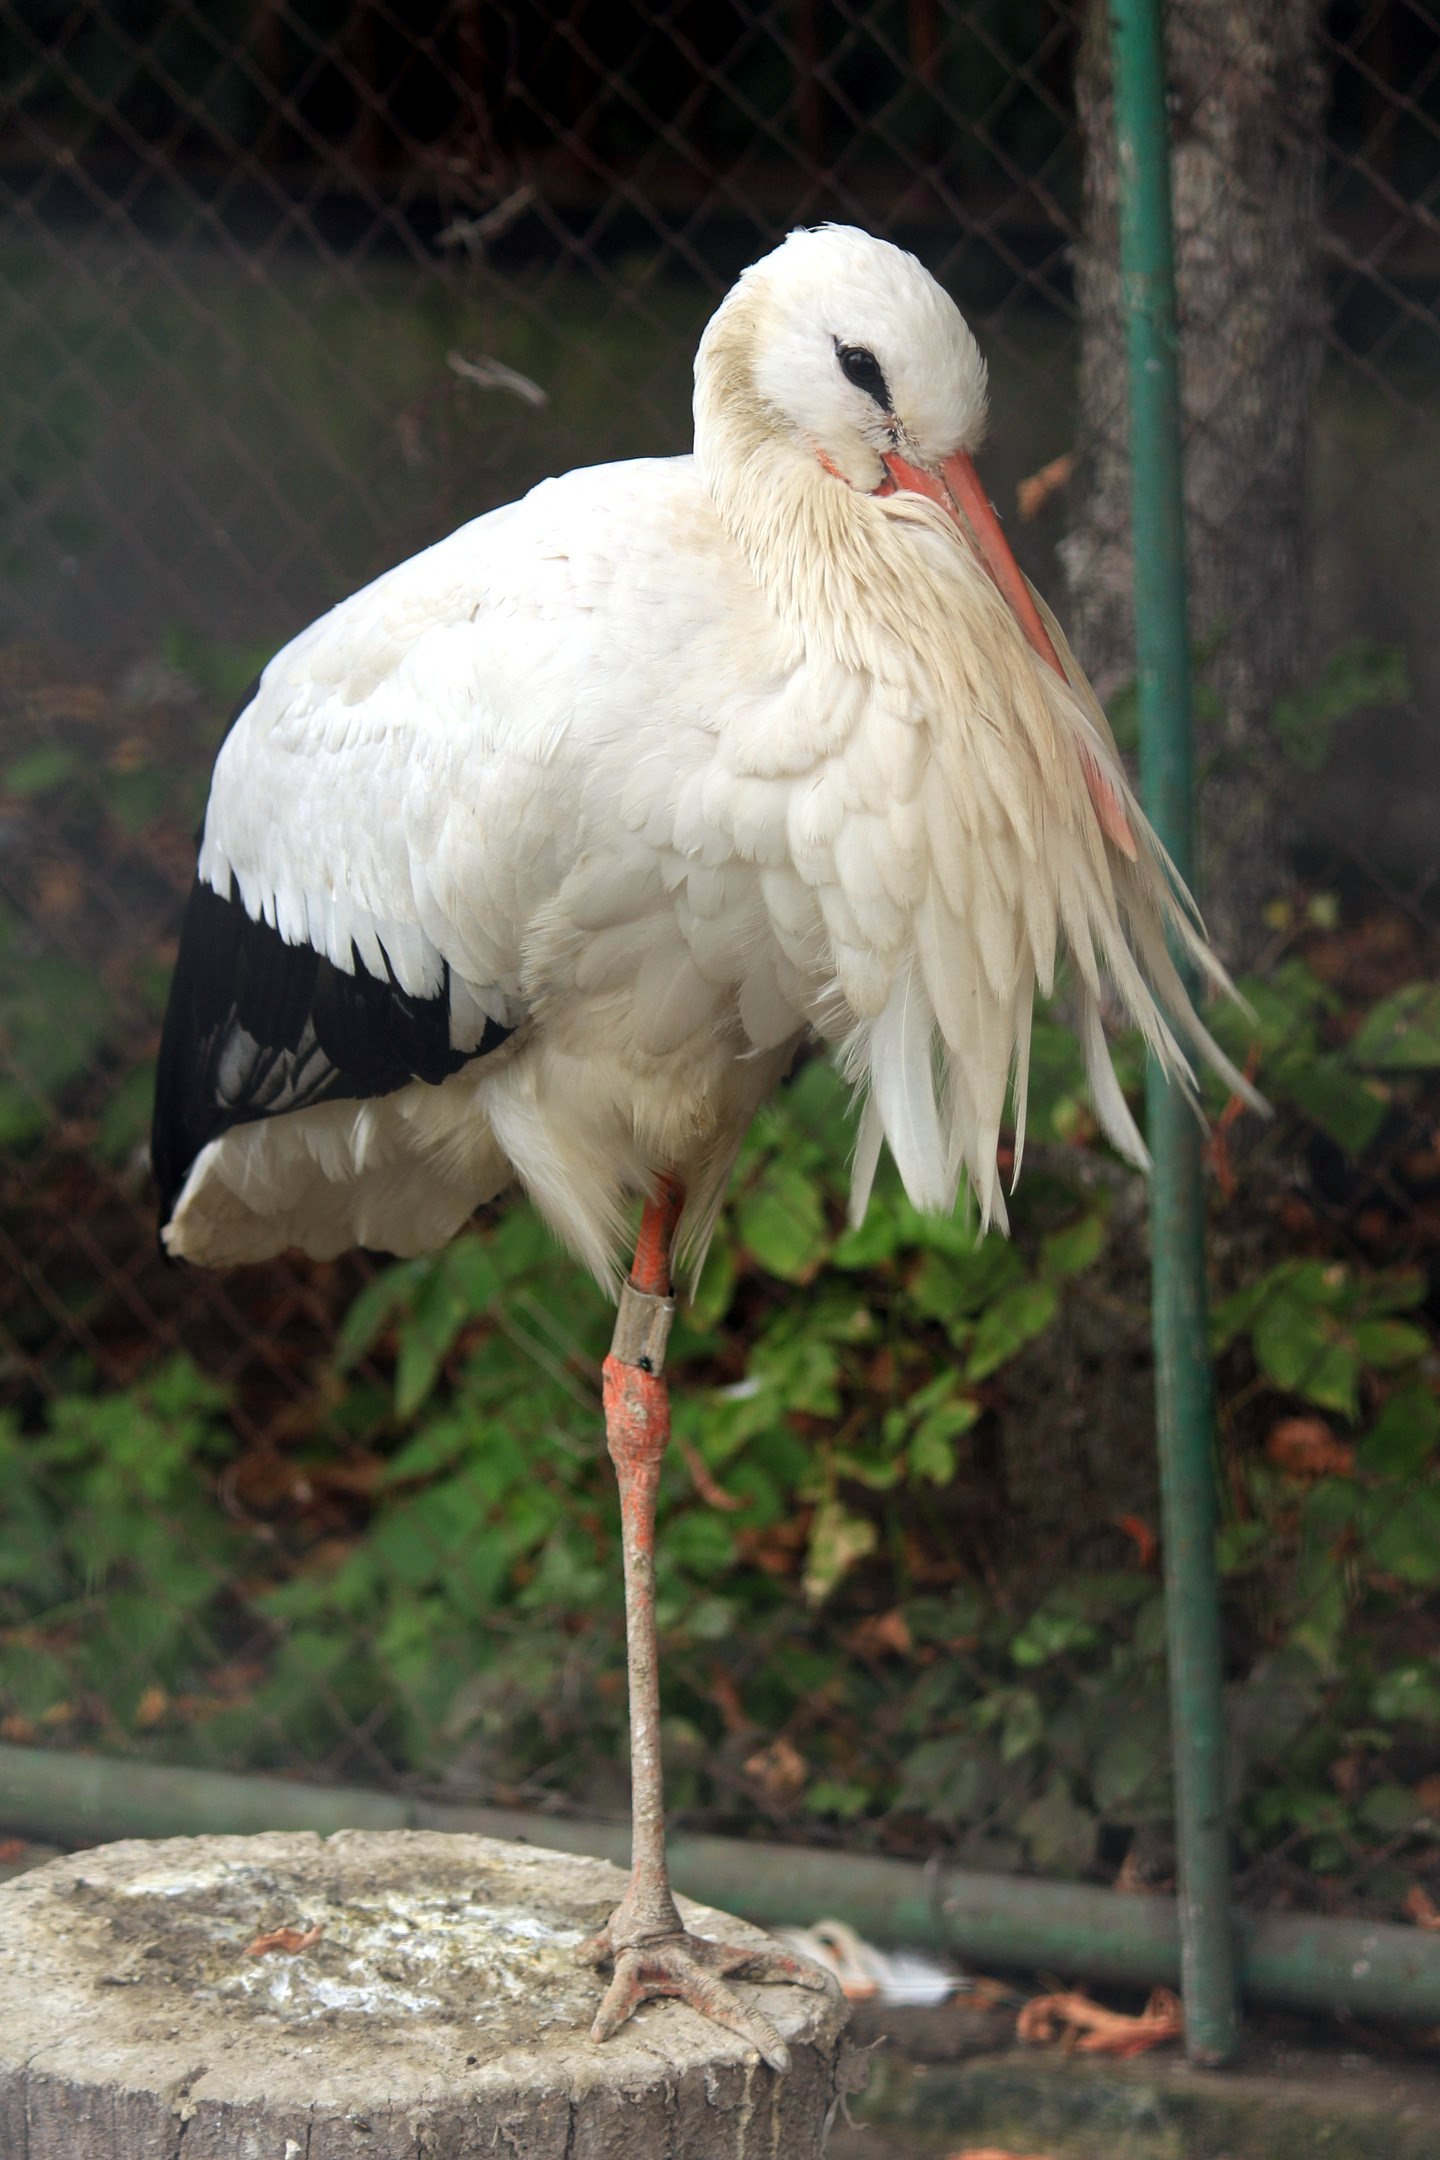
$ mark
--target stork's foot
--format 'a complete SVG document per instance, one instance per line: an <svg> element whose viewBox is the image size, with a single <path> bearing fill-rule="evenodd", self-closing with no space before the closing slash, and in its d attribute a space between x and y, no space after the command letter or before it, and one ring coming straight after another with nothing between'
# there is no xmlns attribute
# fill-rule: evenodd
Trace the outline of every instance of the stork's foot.
<svg viewBox="0 0 1440 2160"><path fill-rule="evenodd" d="M774 2071L785 2072L790 2064L788 2049L771 2020L758 2008L744 2002L729 1982L732 1978L763 1984L790 1983L817 1992L827 1991L832 1983L817 1965L771 1946L722 1943L681 1930L636 1941L620 1941L623 1907L605 1928L582 1944L577 1954L583 1962L594 1965L613 1962L614 1974L591 2030L595 2041L607 2040L643 2002L658 1996L674 1996L752 2045Z"/></svg>

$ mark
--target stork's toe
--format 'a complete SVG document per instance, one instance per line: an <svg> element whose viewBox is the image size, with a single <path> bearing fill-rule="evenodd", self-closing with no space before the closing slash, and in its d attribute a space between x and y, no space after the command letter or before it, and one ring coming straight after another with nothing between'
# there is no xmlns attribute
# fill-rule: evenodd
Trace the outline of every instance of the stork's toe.
<svg viewBox="0 0 1440 2160"><path fill-rule="evenodd" d="M832 1985L827 1975L809 1961L768 1945L730 1944L682 1932L624 1946L614 1946L608 1927L582 1945L580 1955L589 1964L614 1958L614 1974L592 2027L592 2038L600 2042L610 2037L644 2001L663 1996L674 1997L753 2046L774 2071L785 2072L791 2064L788 2049L770 2018L729 1984L731 1978L762 1984L791 1984L822 1993Z"/></svg>

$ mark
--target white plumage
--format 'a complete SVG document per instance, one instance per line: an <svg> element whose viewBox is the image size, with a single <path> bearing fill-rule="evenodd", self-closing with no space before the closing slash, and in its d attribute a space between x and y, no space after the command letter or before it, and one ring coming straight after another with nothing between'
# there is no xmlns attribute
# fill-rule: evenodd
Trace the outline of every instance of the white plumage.
<svg viewBox="0 0 1440 2160"><path fill-rule="evenodd" d="M1143 1162L1143 1147L1111 1068L1099 1017L1104 976L1171 1072L1189 1082L1181 1037L1249 1094L1195 1017L1164 948L1168 924L1215 981L1223 980L1126 782L1107 724L1047 610L1039 641L997 579L995 545L946 490L984 429L984 366L963 319L915 259L853 230L794 234L743 277L711 321L697 356L695 455L575 471L466 526L334 609L273 659L217 759L199 864L201 884L338 969L440 1009L457 1054L509 1035L443 1076L276 1113L312 1039L287 1040L272 1099L245 1095L256 1044L237 1001L204 1068L216 1115L182 1146L163 1105L156 1135L178 1162L168 1250L207 1264L265 1257L291 1244L325 1257L356 1243L409 1254L449 1239L476 1206L518 1179L563 1240L611 1287L624 1267L626 1204L670 1169L686 1188L681 1242L699 1263L744 1129L808 1035L833 1043L863 1099L853 1199L863 1213L883 1136L917 1207L947 1209L968 1177L986 1220L1005 1220L995 1155L1008 1094L1022 1138L1031 1007L1069 950L1097 1115L1122 1153ZM177 1072L186 1054L182 1014L165 1052Z"/></svg>

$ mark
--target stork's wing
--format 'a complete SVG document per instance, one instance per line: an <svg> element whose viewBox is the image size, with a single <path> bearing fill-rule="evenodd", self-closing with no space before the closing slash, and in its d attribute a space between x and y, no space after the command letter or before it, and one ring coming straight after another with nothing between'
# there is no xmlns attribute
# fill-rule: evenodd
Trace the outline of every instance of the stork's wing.
<svg viewBox="0 0 1440 2160"><path fill-rule="evenodd" d="M577 472L454 533L334 609L275 656L236 719L218 755L162 1043L152 1152L167 1219L201 1150L234 1127L333 1102L391 1095L415 1080L439 1084L507 1040L561 967L603 968L607 934L628 965L653 957L652 1025L660 1026L693 973L651 842L626 828L620 799L644 763L647 792L668 793L683 733L693 758L710 755L704 725L675 716L694 665L688 618L714 616L714 564L702 549L687 574L675 566L675 532L714 515L682 459ZM589 897L585 926L554 897L575 876Z"/></svg>
<svg viewBox="0 0 1440 2160"><path fill-rule="evenodd" d="M162 1038L157 1079L152 1150L164 1221L168 1219L190 1166L206 1143L237 1125L339 1099L364 1099L394 1092L416 1078L436 1084L505 1040L513 1030L489 1019L471 1048L457 1048L452 1041L449 969L433 997L411 995L393 976L375 977L356 959L348 973L306 943L288 944L268 922L248 915L234 879L224 895L197 879L186 909Z"/></svg>
<svg viewBox="0 0 1440 2160"><path fill-rule="evenodd" d="M474 626L473 576L487 548L482 528L504 524L505 511L466 529L339 606L278 654L239 707L216 761L194 889L187 905L161 1044L151 1147L166 1222L194 1161L206 1144L234 1127L340 1099L362 1100L394 1092L417 1078L436 1085L507 1038L516 1016L514 998L482 971L475 986L457 977L454 925L423 921L426 862L415 832L417 792L456 784L434 741L444 730L433 709L449 686L421 656L455 624ZM419 806L435 835L445 823L444 801Z"/></svg>

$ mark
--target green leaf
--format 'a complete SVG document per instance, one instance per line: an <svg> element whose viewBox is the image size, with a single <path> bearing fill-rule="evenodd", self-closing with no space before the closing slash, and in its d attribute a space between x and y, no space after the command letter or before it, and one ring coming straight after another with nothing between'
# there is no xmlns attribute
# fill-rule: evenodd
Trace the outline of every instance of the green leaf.
<svg viewBox="0 0 1440 2160"><path fill-rule="evenodd" d="M734 1563L736 1548L736 1535L730 1519L707 1508L692 1508L666 1521L661 1547L665 1567L705 1578L721 1574Z"/></svg>
<svg viewBox="0 0 1440 2160"><path fill-rule="evenodd" d="M1411 1662L1389 1669L1377 1679L1370 1696L1370 1713L1385 1726L1414 1722L1432 1729L1440 1721L1440 1669L1433 1664Z"/></svg>
<svg viewBox="0 0 1440 2160"><path fill-rule="evenodd" d="M879 1460L858 1455L851 1451L837 1449L830 1459L836 1476L862 1484L869 1490L880 1491L891 1490L901 1482L904 1475L903 1465L896 1459Z"/></svg>
<svg viewBox="0 0 1440 2160"><path fill-rule="evenodd" d="M810 1813L847 1820L854 1818L869 1805L873 1796L868 1788L855 1782L824 1779L815 1782L805 1794L805 1807Z"/></svg>
<svg viewBox="0 0 1440 2160"><path fill-rule="evenodd" d="M1010 1763L1040 1744L1045 1735L1045 1709L1035 1689L1022 1686L996 1686L976 1706L975 1721L982 1729L998 1725L1000 1732L1000 1758L1005 1763Z"/></svg>
<svg viewBox="0 0 1440 2160"><path fill-rule="evenodd" d="M412 1417L434 1389L443 1365L461 1334L501 1292L502 1284L492 1256L481 1238L467 1238L447 1248L415 1279L409 1311L399 1324L395 1409L401 1419Z"/></svg>
<svg viewBox="0 0 1440 2160"><path fill-rule="evenodd" d="M1043 1791L1020 1811L1014 1827L1024 1841L1031 1864L1047 1874L1070 1878L1085 1872L1094 1861L1098 1846L1099 1824L1093 1813L1076 1802L1068 1780L1059 1772L1050 1778Z"/></svg>
<svg viewBox="0 0 1440 2160"><path fill-rule="evenodd" d="M700 1598L691 1606L685 1618L684 1633L690 1641L709 1643L723 1642L733 1638L743 1621L742 1609L737 1599L711 1594Z"/></svg>
<svg viewBox="0 0 1440 2160"><path fill-rule="evenodd" d="M231 644L207 637L178 622L167 627L161 637L161 654L166 667L184 676L207 700L229 709L247 691L275 651L278 637L263 642Z"/></svg>
<svg viewBox="0 0 1440 2160"><path fill-rule="evenodd" d="M727 1312L733 1296L738 1272L733 1247L728 1240L717 1239L711 1246L696 1292L683 1311L683 1321L698 1338L708 1337L719 1325Z"/></svg>
<svg viewBox="0 0 1440 2160"><path fill-rule="evenodd" d="M413 1416L432 1392L448 1353L470 1314L451 1281L438 1267L423 1285L412 1309L401 1322L396 1366L395 1413L403 1420Z"/></svg>
<svg viewBox="0 0 1440 2160"><path fill-rule="evenodd" d="M69 779L78 770L78 761L72 751L58 744L45 744L17 758L5 771L0 785L7 794L25 797L41 793Z"/></svg>
<svg viewBox="0 0 1440 2160"><path fill-rule="evenodd" d="M973 1822L990 1814L1007 1783L993 1752L967 1736L962 1740L952 1735L921 1741L906 1757L896 1798L897 1808L918 1810L943 1823Z"/></svg>
<svg viewBox="0 0 1440 2160"><path fill-rule="evenodd" d="M1298 1615L1290 1629L1286 1650L1304 1658L1316 1670L1331 1680L1339 1676L1343 1664L1351 1615L1345 1570L1333 1548L1338 1531L1327 1534L1314 1530L1321 1542L1303 1554L1295 1572L1290 1605ZM1353 1496L1345 1495L1347 1518ZM1308 1520L1310 1511L1307 1505L1307 1528L1316 1529Z"/></svg>
<svg viewBox="0 0 1440 2160"><path fill-rule="evenodd" d="M364 1286L352 1302L336 1336L335 1359L338 1372L345 1373L367 1353L399 1312L408 1305L418 1286L435 1264L429 1256L391 1264Z"/></svg>
<svg viewBox="0 0 1440 2160"><path fill-rule="evenodd" d="M1360 1322L1352 1331L1355 1345L1366 1364L1380 1371L1391 1371L1415 1362L1427 1354L1430 1340L1423 1331L1413 1325L1390 1319L1374 1319Z"/></svg>
<svg viewBox="0 0 1440 2160"><path fill-rule="evenodd" d="M856 1562L874 1551L879 1540L875 1522L847 1511L833 1495L820 1502L812 1522L803 1578L806 1597L811 1604L820 1604Z"/></svg>
<svg viewBox="0 0 1440 2160"><path fill-rule="evenodd" d="M42 1112L54 1106L63 1089L91 1071L112 1016L113 1003L106 985L89 969L58 954L40 952L28 958L7 953L0 975L0 1057L11 1069L18 1087Z"/></svg>
<svg viewBox="0 0 1440 2160"><path fill-rule="evenodd" d="M1163 1697L1157 1693L1108 1707L1116 1728L1103 1739L1091 1772L1091 1785L1099 1811L1107 1820L1131 1824L1162 1819L1168 1814L1171 1803L1169 1724Z"/></svg>
<svg viewBox="0 0 1440 2160"><path fill-rule="evenodd" d="M1440 1406L1432 1394L1421 1386L1399 1389L1385 1404L1369 1433L1357 1444L1357 1469L1367 1475L1409 1481L1415 1479L1426 1465L1440 1436Z"/></svg>
<svg viewBox="0 0 1440 2160"><path fill-rule="evenodd" d="M1290 760L1306 771L1319 771L1328 759L1337 725L1367 707L1402 703L1410 694L1407 667L1403 649L1358 637L1342 643L1329 654L1312 682L1278 699L1271 714L1271 725Z"/></svg>
<svg viewBox="0 0 1440 2160"><path fill-rule="evenodd" d="M0 1705L28 1719L39 1718L65 1700L71 1693L74 1681L70 1668L63 1659L49 1652L31 1647L0 1647Z"/></svg>
<svg viewBox="0 0 1440 2160"><path fill-rule="evenodd" d="M99 1120L94 1150L104 1162L117 1166L130 1159L143 1144L148 1132L154 1096L155 1066L151 1061L130 1071L109 1094Z"/></svg>
<svg viewBox="0 0 1440 2160"><path fill-rule="evenodd" d="M1025 1282L1018 1284L982 1313L972 1336L966 1367L966 1379L976 1382L990 1375L1050 1324L1058 1307L1058 1293L1054 1284L1046 1282Z"/></svg>
<svg viewBox="0 0 1440 2160"><path fill-rule="evenodd" d="M1011 1243L997 1236L987 1236L977 1245L969 1231L963 1233L966 1241L958 1250L932 1246L911 1280L909 1293L918 1312L953 1328L955 1322L977 1314L992 1306L1008 1287L1024 1281L1023 1263Z"/></svg>
<svg viewBox="0 0 1440 2160"><path fill-rule="evenodd" d="M1040 1698L1029 1688L999 1691L1005 1698L1000 1748L1002 1762L1010 1763L1040 1744L1044 1734L1044 1713Z"/></svg>
<svg viewBox="0 0 1440 2160"><path fill-rule="evenodd" d="M1269 1555L1272 1540L1269 1525L1262 1521L1243 1521L1221 1525L1217 1533L1216 1544L1217 1567L1222 1578L1228 1579L1245 1576L1265 1563Z"/></svg>
<svg viewBox="0 0 1440 2160"><path fill-rule="evenodd" d="M752 1354L752 1374L761 1381L784 1412L803 1411L815 1416L833 1417L839 1409L840 1356L833 1342L821 1331L811 1333L782 1319L759 1339Z"/></svg>
<svg viewBox="0 0 1440 2160"><path fill-rule="evenodd" d="M971 1429L980 1414L980 1404L968 1398L959 1397L928 1412L915 1429L907 1450L907 1459L912 1473L938 1486L949 1485L955 1476L955 1440Z"/></svg>
<svg viewBox="0 0 1440 2160"><path fill-rule="evenodd" d="M1364 1558L1371 1569L1419 1587L1430 1588L1440 1583L1440 1492L1433 1486L1420 1486L1401 1499L1392 1489L1378 1489L1362 1496L1362 1534Z"/></svg>
<svg viewBox="0 0 1440 2160"><path fill-rule="evenodd" d="M1274 1283L1254 1323L1253 1342L1258 1363L1278 1388L1302 1394L1313 1402L1353 1418L1358 1405L1360 1361L1355 1348L1339 1334L1328 1307L1333 1301L1325 1295L1323 1281L1298 1272L1287 1282Z"/></svg>
<svg viewBox="0 0 1440 2160"><path fill-rule="evenodd" d="M1041 1249L1041 1272L1047 1276L1069 1276L1090 1267L1105 1248L1106 1224L1104 1214L1099 1210L1082 1215L1078 1221L1045 1237Z"/></svg>
<svg viewBox="0 0 1440 2160"><path fill-rule="evenodd" d="M1415 982L1390 995L1372 1009L1349 1047L1355 1061L1384 1070L1430 1069L1440 1065L1440 983Z"/></svg>
<svg viewBox="0 0 1440 2160"><path fill-rule="evenodd" d="M1239 1751L1247 1762L1266 1766L1284 1763L1292 1754L1300 1735L1315 1722L1321 1703L1325 1671L1303 1644L1291 1644L1262 1656L1230 1698L1229 1721Z"/></svg>
<svg viewBox="0 0 1440 2160"><path fill-rule="evenodd" d="M28 1089L0 1079L0 1151L18 1153L44 1134L51 1121L51 1108Z"/></svg>
<svg viewBox="0 0 1440 2160"><path fill-rule="evenodd" d="M1400 1784L1387 1782L1373 1787L1358 1802L1357 1813L1361 1822L1380 1837L1387 1839L1402 1835L1412 1827L1423 1812L1412 1792Z"/></svg>
<svg viewBox="0 0 1440 2160"><path fill-rule="evenodd" d="M735 1216L739 1238L762 1268L786 1282L806 1282L816 1273L829 1243L819 1183L784 1156L768 1162L757 1181L742 1194Z"/></svg>
<svg viewBox="0 0 1440 2160"><path fill-rule="evenodd" d="M844 1230L829 1254L829 1264L836 1269L861 1272L885 1268L900 1253L913 1247L916 1242L914 1227L919 1219L904 1200L887 1193L873 1195L862 1225Z"/></svg>
<svg viewBox="0 0 1440 2160"><path fill-rule="evenodd" d="M1073 1612L1042 1606L1033 1613L1010 1642L1010 1654L1014 1663L1023 1668L1038 1667L1058 1656L1094 1649L1102 1639L1099 1629L1090 1621Z"/></svg>
<svg viewBox="0 0 1440 2160"><path fill-rule="evenodd" d="M1374 1087L1356 1076L1341 1057L1333 1053L1291 1054L1263 1071L1263 1085L1274 1095L1287 1094L1306 1116L1349 1153L1358 1155L1375 1139L1387 1115L1388 1105Z"/></svg>

